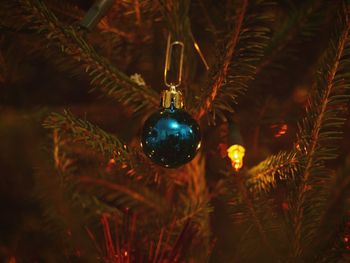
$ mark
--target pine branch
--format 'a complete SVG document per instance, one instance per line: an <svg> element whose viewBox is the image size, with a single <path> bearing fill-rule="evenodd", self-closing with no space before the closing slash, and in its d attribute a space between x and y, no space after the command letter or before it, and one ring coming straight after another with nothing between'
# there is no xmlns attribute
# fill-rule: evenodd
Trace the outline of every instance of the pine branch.
<svg viewBox="0 0 350 263"><path fill-rule="evenodd" d="M295 235L293 245L293 258L297 259L304 255L306 247L311 244L313 240L319 238L316 231L320 215L328 196L327 188L329 179L329 173L322 163L326 160L336 158L336 147L334 147L335 142L342 138L339 129L344 123L344 119L339 117L343 109L347 106L349 95L344 93L349 87L350 82L349 75L346 70L350 62L348 56L350 50L349 43L349 35L350 25L348 15L348 7L343 7L344 14L341 15L340 22L343 29L340 33L337 44L332 41L330 47L324 61L324 69L321 73L319 83L317 83L315 92L310 99L310 103L307 109L307 116L299 126L299 131L298 142L299 148L305 157L303 161L303 174L298 189L292 216L293 224Z"/></svg>
<svg viewBox="0 0 350 263"><path fill-rule="evenodd" d="M147 189L137 185L132 186L131 184L127 185L125 181L121 184L114 182L110 182L106 180L102 179L89 177L85 176L76 176L77 183L84 186L83 189L86 191L87 188L96 195L97 195L99 199L104 200L104 202L112 203L116 207L120 207L128 209L134 209L143 205L154 210L159 213L163 213L168 210L166 205L161 198L157 196L153 193ZM147 208L143 211L146 212Z"/></svg>
<svg viewBox="0 0 350 263"><path fill-rule="evenodd" d="M263 255L265 259L268 252L269 261L278 262L282 256L278 253L281 248L285 249L283 246L287 241L285 232L279 219L276 213L276 202L263 193L261 194L248 191L245 175L235 174L235 178L226 180L227 189L224 197L226 196L233 222L236 226L235 233L238 241L235 256L236 260L229 262L238 262L243 258L248 262L254 262Z"/></svg>
<svg viewBox="0 0 350 263"><path fill-rule="evenodd" d="M75 177L75 173L77 169L75 160L70 157L65 153L63 149L69 144L69 140L65 140L65 139L61 137L57 129L55 129L53 133L53 158L58 175L58 179L60 182L60 186L65 193L70 197L72 204L83 209L87 212L87 217L94 218L98 215L104 213L112 213L117 214L118 211L113 207L99 201L95 196L87 195L80 194L77 189L77 185L71 181Z"/></svg>
<svg viewBox="0 0 350 263"><path fill-rule="evenodd" d="M191 31L190 26L189 18L188 13L189 15L190 1L188 0L168 0L166 1L163 0L159 1L160 5L160 10L168 27L173 39L179 39L182 41L189 37L189 32Z"/></svg>
<svg viewBox="0 0 350 263"><path fill-rule="evenodd" d="M49 8L53 11L59 16L63 17L70 20L76 21L80 21L83 17L83 10L82 10L72 3L68 3L64 1L54 0L48 0L46 4L48 8Z"/></svg>
<svg viewBox="0 0 350 263"><path fill-rule="evenodd" d="M107 16L103 17L97 25L98 29L102 32L109 33L113 33L109 36L112 38L118 37L119 38L125 39L130 42L134 42L137 37L138 39L137 33L133 32L128 32L118 27L114 24L112 25L108 16L111 13L113 13L113 20L125 19L127 18L131 19L134 15L130 9L130 3L116 2L111 8L113 10L107 14ZM57 0L52 0L48 1L47 6L57 14L62 16L67 19L74 20L72 21L79 22L83 17L83 11L76 6L71 3L66 2ZM152 7L147 5L148 3L146 0L141 6L143 8L142 11L148 11L152 10ZM126 12L120 12L121 9L126 9ZM120 17L116 18L115 16L118 14ZM140 6L138 7L140 10ZM135 5L136 7L136 0Z"/></svg>
<svg viewBox="0 0 350 263"><path fill-rule="evenodd" d="M270 30L267 24L271 20L271 16L266 13L264 8L272 4L270 1L259 0L255 1L242 1L240 6L237 10L236 19L232 31L228 34L229 38L225 40L223 46L224 54L219 56L219 61L217 65L213 67L210 75L212 80L209 85L210 89L204 93L198 104L193 110L197 119L199 119L209 112L213 120L217 114L221 119L225 119L224 112L234 112L233 107L236 101L237 96L243 93L247 88L249 84L255 77L256 67L263 56L267 43L270 38Z"/></svg>
<svg viewBox="0 0 350 263"><path fill-rule="evenodd" d="M309 0L304 3L297 10L289 11L288 9L288 16L281 26L279 31L275 32L268 46L267 46L265 55L259 64L256 70L256 74L258 74L273 63L278 58L284 57L292 55L293 50L291 50L290 45L300 43L298 42L308 40L320 30L321 19L320 18L323 12L328 9L324 6L322 7L321 1L317 0Z"/></svg>
<svg viewBox="0 0 350 263"><path fill-rule="evenodd" d="M209 14L208 10L203 2L203 0L198 0L198 2L199 6L202 11L204 17L207 22L209 29L209 31L213 33L214 34L218 33L217 32L217 30L212 20L212 19Z"/></svg>
<svg viewBox="0 0 350 263"><path fill-rule="evenodd" d="M163 213L168 210L164 200L153 191L147 188L139 179L135 181L133 176L126 174L119 174L123 171L118 171L118 176L113 178L113 182L100 178L79 175L87 171L77 171L69 167L73 161L67 161L65 153L61 151L62 143L67 144L71 141L81 141L100 151L110 159L109 155L114 154L118 149L126 154L118 154L120 160L130 163L130 157L129 153L119 141L113 136L106 133L102 130L88 122L74 117L66 111L64 115L53 114L46 120L44 125L49 128L54 128L54 158L57 169L58 168L62 178L62 185L67 193L71 193L72 201L87 210L93 210L96 216L97 214L113 212L120 210L123 212L127 209L149 214L151 212ZM73 138L70 140L60 140L66 136ZM102 176L111 178L112 174L109 173ZM128 173L130 169L127 164ZM97 172L103 173L101 170Z"/></svg>
<svg viewBox="0 0 350 263"><path fill-rule="evenodd" d="M89 219L91 219L91 214L87 214L79 204L71 199L71 193L62 187L58 177L54 175L58 173L52 169L53 165L49 165L49 163L43 162L46 158L43 156L34 162L36 162L36 171L35 175L36 179L36 183L34 191L35 197L41 204L43 211L43 222L42 227L46 233L51 235L62 244L65 250L64 256L69 259L79 249L82 253L82 260L85 262L96 262L95 259L98 255L85 232L84 226L89 223Z"/></svg>
<svg viewBox="0 0 350 263"><path fill-rule="evenodd" d="M210 234L209 217L210 213L212 209L210 205L210 200L207 188L206 180L204 175L205 173L205 159L199 153L193 161L188 164L185 168L185 172L187 175L188 181L186 194L181 197L182 201L179 206L181 207L181 218L177 221L184 221L190 218L194 222L198 223L198 231L202 238L202 247L209 247L209 242L208 238Z"/></svg>
<svg viewBox="0 0 350 263"><path fill-rule="evenodd" d="M350 184L349 167L346 166L338 171L337 175L333 174L333 181L331 185L331 193L329 196L327 204L321 214L317 231L318 235L323 238L315 240L312 247L316 255L310 255L310 261L321 262L336 262L335 258L341 259L345 251L346 242L344 242L344 236L348 234L349 230L349 209L347 204L347 200L350 194Z"/></svg>
<svg viewBox="0 0 350 263"><path fill-rule="evenodd" d="M240 177L236 180L238 180L238 186L241 193L246 206L249 212L251 218L259 234L264 245L268 250L272 257L275 259L278 257L273 246L271 244L267 236L264 228L263 225L262 219L258 214L253 203L245 185L243 180Z"/></svg>
<svg viewBox="0 0 350 263"><path fill-rule="evenodd" d="M283 180L292 180L297 170L298 161L297 154L294 152L286 153L288 152L282 152L271 156L254 167L250 169L247 173L248 177L246 183L249 191L257 193L268 192L271 188L275 187L277 183L276 179L279 178Z"/></svg>
<svg viewBox="0 0 350 263"><path fill-rule="evenodd" d="M67 137L69 141L78 142L82 142L106 156L108 160L112 158L117 161L127 164L127 171L118 171L118 175L113 178L113 183L105 179L79 175L75 174L67 178L66 183L72 186L76 197L84 198L89 196L93 196L97 202L108 207L118 208L122 210L126 208L132 209L146 213L154 211L158 213L164 213L169 211L164 201L156 191L151 191L150 187L147 187L149 176L144 176L150 171L142 170L139 162L134 170L131 164L134 157L116 137L109 134L87 121L74 117L70 112L64 112L63 115L55 113L47 118L44 125L47 128L55 129L55 134L59 134L63 138ZM56 161L56 166L63 168L67 167L63 160ZM54 156L60 155L54 150ZM103 212L107 209L99 209ZM112 173L107 176L112 176ZM126 174L120 174L121 172Z"/></svg>
<svg viewBox="0 0 350 263"><path fill-rule="evenodd" d="M222 65L216 74L215 74L213 82L210 86L211 86L211 91L205 99L198 111L195 118L199 119L209 110L212 105L212 103L216 97L219 89L222 85L227 75L228 69L230 64L237 45L242 28L244 19L245 17L248 4L248 0L242 0L240 8L237 11L235 23L235 27L230 34L230 38L228 42L225 46L226 50L222 61Z"/></svg>
<svg viewBox="0 0 350 263"><path fill-rule="evenodd" d="M91 83L94 87L99 89L108 96L112 97L123 104L132 107L134 111L138 111L142 109L151 109L157 107L159 101L155 92L147 86L142 86L134 82L123 73L119 71L114 67L104 58L97 54L93 47L86 42L80 34L71 26L64 26L55 16L50 10L48 10L43 2L38 0L19 0L19 5L27 22L26 26L45 36L50 44L58 49L74 61L76 65L83 68L89 76Z"/></svg>
<svg viewBox="0 0 350 263"><path fill-rule="evenodd" d="M76 142L83 142L90 147L100 152L109 159L113 158L114 159L123 163L127 163L130 167L132 166L128 150L127 151L126 145L122 143L119 139L114 136L107 133L103 130L87 121L75 117L70 113L65 110L63 115L56 113L51 114L44 122L44 127L56 130L59 134L67 136Z"/></svg>

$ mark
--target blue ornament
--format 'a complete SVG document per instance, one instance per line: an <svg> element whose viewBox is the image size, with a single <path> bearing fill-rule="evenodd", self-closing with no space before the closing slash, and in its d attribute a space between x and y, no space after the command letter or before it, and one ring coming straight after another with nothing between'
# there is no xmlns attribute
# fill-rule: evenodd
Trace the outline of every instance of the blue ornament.
<svg viewBox="0 0 350 263"><path fill-rule="evenodd" d="M186 111L182 109L182 103L176 105L181 105L175 108L176 104L173 97L171 97L172 102L168 103L163 101L163 105L168 106L152 114L145 122L142 133L141 144L146 155L154 162L162 166L169 168L174 168L185 164L194 158L200 146L201 137L199 125L197 123Z"/></svg>

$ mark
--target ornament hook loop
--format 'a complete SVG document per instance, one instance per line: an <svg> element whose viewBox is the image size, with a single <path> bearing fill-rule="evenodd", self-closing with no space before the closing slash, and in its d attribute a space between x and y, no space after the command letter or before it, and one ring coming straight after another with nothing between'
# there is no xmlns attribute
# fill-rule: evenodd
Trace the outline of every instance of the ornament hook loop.
<svg viewBox="0 0 350 263"><path fill-rule="evenodd" d="M165 62L164 73L164 82L167 87L171 88L171 87L175 88L179 86L180 86L182 78L183 61L184 53L184 43L180 41L175 41L171 42L171 35L169 34L168 36ZM175 51L173 51L177 48L179 48L179 60L177 60L177 71L175 71L176 75L174 74L176 76L173 80L169 82L168 79L168 74L173 72L171 66L175 66L175 63L173 63L173 58Z"/></svg>

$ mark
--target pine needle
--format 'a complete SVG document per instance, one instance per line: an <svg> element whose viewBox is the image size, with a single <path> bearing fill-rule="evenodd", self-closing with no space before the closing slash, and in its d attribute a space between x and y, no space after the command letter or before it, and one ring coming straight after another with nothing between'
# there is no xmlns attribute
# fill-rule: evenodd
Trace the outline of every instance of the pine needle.
<svg viewBox="0 0 350 263"><path fill-rule="evenodd" d="M310 98L309 106L307 108L307 115L299 126L298 147L304 157L301 181L297 188L297 193L295 197L292 212L292 217L294 233L293 252L292 258L296 260L306 253L305 249L318 239L317 227L323 210L329 194L328 188L330 177L330 173L324 166L324 161L337 157L335 142L342 138L339 129L344 123L345 118L341 118L343 111L346 107L349 100L349 94L348 92L350 81L348 74L346 74L349 63L348 53L350 49L349 34L350 28L348 7L343 6L340 16L337 30L341 29L336 42L331 41L330 47L324 59L318 82L315 86L315 91Z"/></svg>
<svg viewBox="0 0 350 263"><path fill-rule="evenodd" d="M126 145L121 142L118 138L113 135L109 134L100 128L85 120L74 117L70 112L64 110L64 114L53 113L46 119L43 125L44 127L56 130L59 134L67 136L76 142L83 142L92 148L100 152L109 159L113 159L122 163L127 162L129 166L132 166L129 154Z"/></svg>
<svg viewBox="0 0 350 263"><path fill-rule="evenodd" d="M89 78L92 86L100 90L106 95L115 99L122 104L131 107L136 113L142 109L152 109L157 107L159 103L158 96L155 91L146 86L142 86L134 82L127 76L112 65L104 58L100 56L90 44L85 41L80 32L73 27L63 25L56 17L46 6L42 1L36 0L20 0L18 6L22 11L22 17L26 21L24 26L34 30L45 37L51 47L55 48L57 52L61 52L70 58L75 63L76 67L82 67Z"/></svg>
<svg viewBox="0 0 350 263"><path fill-rule="evenodd" d="M213 101L216 97L219 89L222 85L226 78L227 72L237 45L242 28L244 19L246 14L248 4L248 0L242 0L239 8L236 15L235 26L230 35L230 38L227 44L225 45L226 51L223 58L222 65L216 74L213 81L211 85L211 90L210 94L206 97L204 101L200 107L196 115L196 118L199 119L209 110L211 106Z"/></svg>
<svg viewBox="0 0 350 263"><path fill-rule="evenodd" d="M266 193L270 191L274 187L277 185L277 179L286 180L294 180L294 176L297 171L298 160L296 152L286 153L288 152L282 152L271 156L254 167L250 169L247 173L248 178L246 183L249 191L257 193L265 192Z"/></svg>

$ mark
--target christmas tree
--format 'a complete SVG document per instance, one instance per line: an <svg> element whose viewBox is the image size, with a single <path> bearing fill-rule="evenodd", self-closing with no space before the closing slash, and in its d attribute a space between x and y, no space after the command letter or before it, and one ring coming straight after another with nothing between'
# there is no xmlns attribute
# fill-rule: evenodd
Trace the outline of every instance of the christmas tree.
<svg viewBox="0 0 350 263"><path fill-rule="evenodd" d="M350 2L346 0L327 1L317 0L229 0L225 1L183 0L123 0L119 1L37 0L2 0L0 6L0 81L2 88L2 107L0 131L2 155L1 211L0 256L4 262L291 262L348 262L350 258L350 202L348 110L350 94ZM183 112L181 96L187 113L192 116L189 133L193 133L198 122L201 132L201 142L176 144L180 139L171 137L164 151L154 157L154 148L146 149L148 133L142 133L146 120L161 107L163 115ZM160 94L166 87L168 78L174 77L169 88L175 88L176 74L179 87L160 99ZM180 51L167 48L167 38L183 47L183 67ZM170 65L180 70L168 70L164 63L166 56Z"/></svg>

